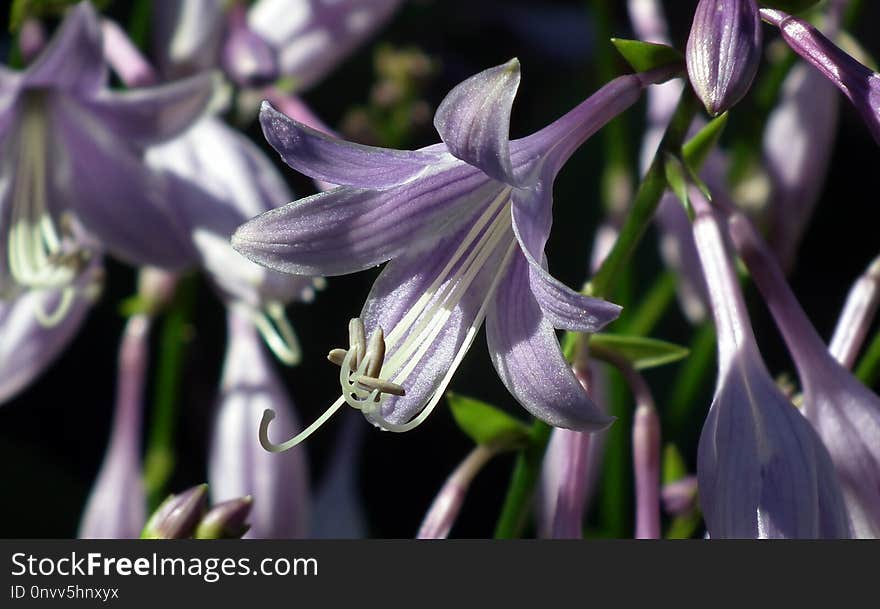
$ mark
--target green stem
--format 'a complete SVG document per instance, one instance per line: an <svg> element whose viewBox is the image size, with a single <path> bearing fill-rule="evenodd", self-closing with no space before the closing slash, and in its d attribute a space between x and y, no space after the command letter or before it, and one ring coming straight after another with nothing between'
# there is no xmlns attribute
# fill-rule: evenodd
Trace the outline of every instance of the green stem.
<svg viewBox="0 0 880 609"><path fill-rule="evenodd" d="M651 222L666 187L664 158L666 153L680 154L681 148L692 121L699 108L699 102L689 88L685 88L656 154L636 193L634 201L616 242L588 286L588 292L595 297L605 297L611 292L624 266L632 256Z"/></svg>
<svg viewBox="0 0 880 609"><path fill-rule="evenodd" d="M705 323L699 328L690 345L690 354L685 363L672 388L667 404L666 421L663 423L669 425L671 438L676 435L683 429L684 424L691 419L694 407L702 402L697 399L713 376L705 374L714 361L716 342L716 336L714 326L710 323Z"/></svg>
<svg viewBox="0 0 880 609"><path fill-rule="evenodd" d="M175 436L177 420L177 405L182 378L184 353L188 340L188 330L195 309L196 281L194 277L186 277L179 282L174 300L163 321L160 340L159 360L156 374L154 402L145 458L144 475L150 510L154 510L167 495L167 485L173 473L175 464Z"/></svg>
<svg viewBox="0 0 880 609"><path fill-rule="evenodd" d="M874 387L880 379L880 331L875 336L868 349L856 368L856 375L863 383L869 387Z"/></svg>
<svg viewBox="0 0 880 609"><path fill-rule="evenodd" d="M543 422L535 420L531 428L531 441L526 449L518 453L511 480L500 516L495 529L495 539L510 539L520 537L522 532L525 527L534 490L540 475L544 454L551 435L552 428Z"/></svg>

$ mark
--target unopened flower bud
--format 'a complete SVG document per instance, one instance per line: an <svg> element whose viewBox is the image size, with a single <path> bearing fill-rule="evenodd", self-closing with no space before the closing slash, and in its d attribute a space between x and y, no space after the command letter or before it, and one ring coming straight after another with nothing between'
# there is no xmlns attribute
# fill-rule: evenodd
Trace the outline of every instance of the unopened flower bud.
<svg viewBox="0 0 880 609"><path fill-rule="evenodd" d="M748 91L756 74L760 60L762 37L758 6L754 0L701 0L696 9L686 51L687 66L690 80L695 92L712 116L723 113L742 99Z"/></svg>
<svg viewBox="0 0 880 609"><path fill-rule="evenodd" d="M198 539L239 539L249 530L250 526L246 521L250 514L254 499L248 496L219 503L209 510L199 523L194 536Z"/></svg>
<svg viewBox="0 0 880 609"><path fill-rule="evenodd" d="M191 537L205 512L207 505L207 484L202 484L191 488L177 495L170 495L156 510L148 521L141 535L142 539L181 539Z"/></svg>

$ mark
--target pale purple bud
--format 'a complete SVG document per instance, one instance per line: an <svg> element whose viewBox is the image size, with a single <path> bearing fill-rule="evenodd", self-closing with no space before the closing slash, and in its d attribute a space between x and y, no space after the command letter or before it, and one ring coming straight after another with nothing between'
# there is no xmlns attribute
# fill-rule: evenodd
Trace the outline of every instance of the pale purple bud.
<svg viewBox="0 0 880 609"><path fill-rule="evenodd" d="M293 408L262 345L259 335L247 313L233 306L228 313L228 342L221 383L221 389L209 460L208 475L213 499L220 501L249 495L255 499L247 538L292 538L305 536L308 531L309 494L305 448L299 447L284 454L273 454L263 449L258 439L261 417L264 410L271 409L277 413L276 423L279 433L294 435L299 427Z"/></svg>
<svg viewBox="0 0 880 609"><path fill-rule="evenodd" d="M715 116L722 113L740 101L747 93L757 72L761 57L762 35L758 6L754 0L700 0L695 12L693 24L687 44L686 57L689 76L694 90L705 106L710 115Z"/></svg>
<svg viewBox="0 0 880 609"><path fill-rule="evenodd" d="M660 420L655 408L647 404L642 404L636 409L633 426L633 459L635 478L636 502L636 518L635 539L659 539L661 535L660 514L660 454L661 450L660 431Z"/></svg>
<svg viewBox="0 0 880 609"><path fill-rule="evenodd" d="M854 536L862 538L880 538L880 399L834 359L795 298L772 254L745 217L735 214L729 221L730 232L770 310L794 360L803 388L803 413L815 428L830 452L840 480Z"/></svg>
<svg viewBox="0 0 880 609"><path fill-rule="evenodd" d="M149 518L141 534L142 539L184 539L192 537L207 508L207 484L201 484L176 495L169 495Z"/></svg>
<svg viewBox="0 0 880 609"><path fill-rule="evenodd" d="M794 51L817 69L823 76L834 84L853 104L866 123L875 140L880 144L880 75L859 62L840 48L813 26L804 20L774 9L761 9L761 16L770 23L779 28L783 38Z"/></svg>
<svg viewBox="0 0 880 609"><path fill-rule="evenodd" d="M445 539L448 535L457 518L464 499L474 478L490 459L495 455L496 451L488 446L481 445L476 447L448 478L432 503L421 525L417 535L417 539Z"/></svg>
<svg viewBox="0 0 880 609"><path fill-rule="evenodd" d="M227 12L227 28L221 56L221 64L227 75L237 84L243 87L261 86L272 82L279 77L279 68L276 50L263 38L250 29L247 22L247 8L241 3L236 2Z"/></svg>
<svg viewBox="0 0 880 609"><path fill-rule="evenodd" d="M697 493L697 476L686 476L686 477L667 484L663 485L661 489L661 497L664 509L666 513L674 517L684 515L693 511L696 505Z"/></svg>
<svg viewBox="0 0 880 609"><path fill-rule="evenodd" d="M128 320L121 341L118 364L116 405L110 443L96 481L88 499L78 534L80 538L109 538L114 539L137 538L143 528L146 517L146 496L142 481L141 440L143 394L149 360L149 337L150 319L145 315L137 315Z"/></svg>
<svg viewBox="0 0 880 609"><path fill-rule="evenodd" d="M251 496L234 499L219 503L212 507L199 523L194 535L196 539L239 539L248 531L249 526L246 522L250 513L253 502Z"/></svg>
<svg viewBox="0 0 880 609"><path fill-rule="evenodd" d="M880 256L871 263L867 270L855 283L851 289L829 345L829 353L845 367L851 370L853 366L880 304Z"/></svg>
<svg viewBox="0 0 880 609"><path fill-rule="evenodd" d="M843 538L850 536L848 518L838 480L828 452L810 425L778 388L766 369L755 340L741 291L715 213L697 189L692 189L691 196L697 215L694 225L694 235L707 283L718 339L719 376L713 401L701 434L698 452L699 497L708 530L712 538Z"/></svg>
<svg viewBox="0 0 880 609"><path fill-rule="evenodd" d="M46 34L44 26L38 19L28 18L23 23L19 31L18 38L18 45L23 60L25 64L29 64L43 49L46 43Z"/></svg>

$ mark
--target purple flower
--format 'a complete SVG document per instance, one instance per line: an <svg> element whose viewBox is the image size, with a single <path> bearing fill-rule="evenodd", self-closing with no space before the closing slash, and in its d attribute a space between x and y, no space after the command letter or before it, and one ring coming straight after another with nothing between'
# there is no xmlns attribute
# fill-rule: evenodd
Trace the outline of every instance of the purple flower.
<svg viewBox="0 0 880 609"><path fill-rule="evenodd" d="M814 27L804 20L774 9L761 9L761 16L767 21L779 28L783 38L794 51L818 70L822 75L836 86L853 104L866 123L875 140L880 144L880 75L865 66L841 49Z"/></svg>
<svg viewBox="0 0 880 609"><path fill-rule="evenodd" d="M694 188L691 195L697 212L694 234L707 282L718 338L719 375L714 398L701 435L698 451L698 483L700 503L711 538L838 538L850 536L848 519L836 473L828 452L808 422L779 390L769 375L756 344L738 282L714 212Z"/></svg>
<svg viewBox="0 0 880 609"><path fill-rule="evenodd" d="M773 256L746 219L739 214L729 220L730 232L759 289L766 301L794 360L803 388L803 412L825 443L837 470L855 537L880 538L880 398L849 373L831 354L798 303Z"/></svg>
<svg viewBox="0 0 880 609"><path fill-rule="evenodd" d="M21 74L0 68L0 142L3 148L0 178L0 293L8 297L21 289L71 289L91 258L97 254L95 246L76 229L80 225L98 245L127 262L177 268L190 262L192 251L176 227L173 212L158 195L162 185L140 160L141 147L177 135L199 115L207 102L212 88L210 76L202 76L168 86L122 92L107 90L107 71L102 55L101 24L89 3L83 2L72 9L45 51Z"/></svg>
<svg viewBox="0 0 880 609"><path fill-rule="evenodd" d="M270 408L278 413L280 431L291 434L297 431L298 423L293 409L251 322L233 308L228 314L228 343L209 461L209 481L213 500L221 501L249 495L254 499L249 521L251 525L246 538L284 538L303 537L308 534L309 510L308 475L304 449L300 448L283 455L272 455L261 448L255 432L264 409Z"/></svg>
<svg viewBox="0 0 880 609"><path fill-rule="evenodd" d="M144 387L149 357L149 340L150 318L144 314L129 319L124 332L119 354L116 406L110 444L85 509L78 536L82 538L109 538L114 539L137 538L144 526L146 518L146 495L142 480L141 451L141 425Z"/></svg>
<svg viewBox="0 0 880 609"><path fill-rule="evenodd" d="M648 84L671 74L627 75L616 79L564 117L531 136L511 142L508 138L510 111L519 81L519 63L515 60L480 73L454 88L438 108L434 121L444 143L412 152L383 149L342 142L295 122L265 104L260 118L267 138L290 166L312 177L344 186L294 202L242 225L233 237L233 247L254 261L287 273L333 275L357 272L391 260L373 286L359 320L352 320L350 349L331 351L331 359L340 364L343 394L318 421L318 425L346 402L363 411L370 421L386 430L405 431L421 423L434 408L485 318L490 353L499 376L518 401L535 416L555 426L585 430L604 429L611 421L588 398L563 358L553 328L594 332L618 316L618 306L576 293L548 274L543 252L552 220L552 186L554 177L572 152L602 125L634 103ZM268 449L285 448L266 442Z"/></svg>
<svg viewBox="0 0 880 609"><path fill-rule="evenodd" d="M693 88L711 116L715 116L722 113L740 101L747 93L757 72L762 46L762 34L758 7L755 0L700 0L695 12L693 24L687 44L686 54L689 77Z"/></svg>
<svg viewBox="0 0 880 609"><path fill-rule="evenodd" d="M278 58L274 48L248 26L246 7L238 2L230 7L227 19L227 32L221 56L221 64L228 75L241 87L256 86L270 83L277 79L279 74Z"/></svg>
<svg viewBox="0 0 880 609"><path fill-rule="evenodd" d="M830 354L846 368L851 369L855 363L856 359L870 328L880 303L880 256L872 261L865 273L855 282L849 293L828 348Z"/></svg>

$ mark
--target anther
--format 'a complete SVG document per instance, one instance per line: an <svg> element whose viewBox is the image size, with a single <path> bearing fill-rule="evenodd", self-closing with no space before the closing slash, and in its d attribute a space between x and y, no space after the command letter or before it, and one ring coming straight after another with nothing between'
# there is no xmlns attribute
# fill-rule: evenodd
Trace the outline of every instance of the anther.
<svg viewBox="0 0 880 609"><path fill-rule="evenodd" d="M349 323L349 340L350 348L356 348L355 361L355 366L359 367L366 355L366 334L364 325L360 318L352 318Z"/></svg>

